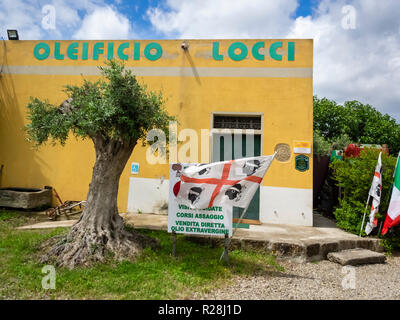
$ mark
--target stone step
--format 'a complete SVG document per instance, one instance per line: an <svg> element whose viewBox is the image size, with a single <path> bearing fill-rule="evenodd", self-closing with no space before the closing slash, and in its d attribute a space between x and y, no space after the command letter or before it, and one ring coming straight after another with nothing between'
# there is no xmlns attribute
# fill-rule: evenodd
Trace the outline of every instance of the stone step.
<svg viewBox="0 0 400 320"><path fill-rule="evenodd" d="M383 248L380 244L380 239L354 237L353 239L324 239L302 240L297 241L285 240L248 239L243 237L233 237L230 243L230 249L239 249L244 250L253 249L265 251L274 255L279 259L286 260L290 260L300 262L309 262L320 261L326 259L329 253L345 251L351 249L366 249L378 252L383 252ZM212 246L223 246L224 242L224 237L214 237L195 235L186 235L185 237L187 240Z"/></svg>
<svg viewBox="0 0 400 320"><path fill-rule="evenodd" d="M365 249L357 248L358 249L342 250L344 251L332 252L328 253L327 257L330 261L344 265L350 265L354 266L356 265L367 264L384 263L386 259L385 254Z"/></svg>

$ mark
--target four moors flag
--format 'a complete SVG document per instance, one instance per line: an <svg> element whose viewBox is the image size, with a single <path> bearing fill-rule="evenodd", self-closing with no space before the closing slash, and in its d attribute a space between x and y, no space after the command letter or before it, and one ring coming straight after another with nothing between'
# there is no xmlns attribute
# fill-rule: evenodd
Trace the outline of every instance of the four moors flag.
<svg viewBox="0 0 400 320"><path fill-rule="evenodd" d="M399 154L394 175L394 181L392 193L387 214L382 231L382 235L385 235L387 233L388 229L400 223L400 171L399 160L400 152Z"/></svg>
<svg viewBox="0 0 400 320"><path fill-rule="evenodd" d="M378 158L378 162L376 166L372 183L369 193L373 200L369 220L366 225L365 231L368 236L377 225L377 218L374 217L378 211L381 197L382 187L382 171L381 152Z"/></svg>
<svg viewBox="0 0 400 320"><path fill-rule="evenodd" d="M179 181L173 188L173 190L178 202L185 204L194 209L203 209L218 205L230 205L238 207L247 208L276 154L273 155L245 158L234 160L195 165L190 166L183 171Z"/></svg>

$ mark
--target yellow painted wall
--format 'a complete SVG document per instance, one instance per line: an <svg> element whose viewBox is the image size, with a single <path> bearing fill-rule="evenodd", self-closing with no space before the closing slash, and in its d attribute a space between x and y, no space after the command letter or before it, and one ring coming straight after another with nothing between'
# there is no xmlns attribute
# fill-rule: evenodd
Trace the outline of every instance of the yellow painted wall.
<svg viewBox="0 0 400 320"><path fill-rule="evenodd" d="M151 76L139 77L152 90L162 90L167 101L168 112L178 117L180 124L178 129L187 128L195 129L200 136L200 129L210 129L211 112L262 112L264 116L264 135L263 146L264 154L272 154L277 143L287 143L293 148L293 141L308 141L312 143L313 108L312 93L312 77L297 78L283 77L195 77L201 68L307 68L313 70L313 40L275 40L264 40L267 48L272 42L283 41L283 48L276 51L283 54L282 61L272 60L266 52L264 61L255 60L251 55L251 46L261 40L189 40L189 55L181 49L181 40L155 41L163 47L163 56L155 61L148 61L142 54L139 61L132 60L133 42L140 42L142 50L149 41L129 41L130 47L126 52L131 56L126 62L127 67L149 67L157 69L176 66L179 70L189 69L192 73L174 76ZM63 200L81 200L86 198L94 160L93 144L90 140L80 141L71 136L65 147L49 143L37 150L27 141L23 127L26 123L26 105L30 96L46 99L55 104L61 103L66 97L62 90L64 84L80 84L83 78L95 80L98 75L87 75L87 67L102 65L106 57L106 53L96 61L92 59L90 53L94 44L100 41L78 41L80 49L83 42L89 42L89 60L82 60L78 51L78 60L71 60L65 55L68 45L73 41L58 41L65 56L64 60L55 60L53 50L55 41L44 41L52 48L49 58L40 61L34 57L33 50L38 41L4 41L0 46L0 60L2 71L0 78L0 162L4 167L0 182L0 187L42 187L49 184L55 188ZM263 182L266 186L312 189L312 155L310 159L310 169L304 173L295 170L293 153L291 159L283 164L275 160ZM119 196L119 211L126 211L131 162L140 162L139 177L148 178L168 177L168 165L150 165L146 163L145 148L137 145L121 177ZM233 61L226 55L223 61L215 61L212 56L212 44L216 41L220 42L220 53L226 53L231 42L241 41L250 48L247 58L241 61ZM287 61L287 41L295 42L295 61ZM113 41L115 48L125 41ZM54 75L54 67L60 67ZM103 41L106 45L105 52L109 41Z"/></svg>

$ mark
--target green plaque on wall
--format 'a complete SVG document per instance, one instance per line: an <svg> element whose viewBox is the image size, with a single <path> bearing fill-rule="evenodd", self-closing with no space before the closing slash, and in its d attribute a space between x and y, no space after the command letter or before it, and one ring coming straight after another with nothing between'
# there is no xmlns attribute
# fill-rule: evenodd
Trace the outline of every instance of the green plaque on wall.
<svg viewBox="0 0 400 320"><path fill-rule="evenodd" d="M300 171L303 172L309 170L309 157L304 155L299 155L295 157L295 168Z"/></svg>

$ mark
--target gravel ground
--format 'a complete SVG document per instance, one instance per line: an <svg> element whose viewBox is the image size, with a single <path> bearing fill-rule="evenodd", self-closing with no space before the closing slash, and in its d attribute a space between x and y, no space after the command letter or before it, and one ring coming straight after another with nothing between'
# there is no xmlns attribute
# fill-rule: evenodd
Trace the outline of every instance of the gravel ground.
<svg viewBox="0 0 400 320"><path fill-rule="evenodd" d="M400 257L388 257L385 264L374 264L343 268L343 266L326 260L313 263L280 262L285 269L285 272L278 272L272 276L237 277L230 286L211 292L203 296L196 294L194 299L251 300L263 299L267 300L271 299L278 300L300 299L305 300L311 299L316 300L333 299L345 300L366 299L370 300L391 299L400 300Z"/></svg>

